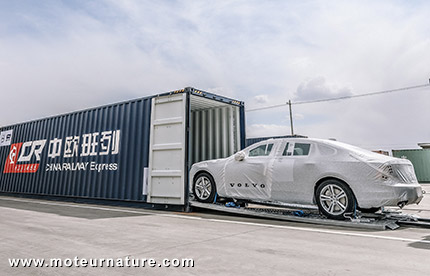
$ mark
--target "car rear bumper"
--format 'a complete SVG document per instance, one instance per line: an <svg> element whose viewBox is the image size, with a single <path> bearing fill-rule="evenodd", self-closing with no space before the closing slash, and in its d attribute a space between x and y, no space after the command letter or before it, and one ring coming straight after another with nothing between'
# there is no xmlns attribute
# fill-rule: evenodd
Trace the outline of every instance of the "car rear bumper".
<svg viewBox="0 0 430 276"><path fill-rule="evenodd" d="M397 205L402 202L406 204L417 204L421 201L423 197L423 193L422 188L421 186L415 186L411 187L404 185L399 186L401 187L394 186L394 191L397 196L396 201L397 199Z"/></svg>
<svg viewBox="0 0 430 276"><path fill-rule="evenodd" d="M361 195L360 198L357 198L360 208L368 208L388 206L395 206L413 204L418 204L422 200L423 196L423 192L422 187L418 184L393 184L389 185L381 185L379 189L370 191L366 193Z"/></svg>

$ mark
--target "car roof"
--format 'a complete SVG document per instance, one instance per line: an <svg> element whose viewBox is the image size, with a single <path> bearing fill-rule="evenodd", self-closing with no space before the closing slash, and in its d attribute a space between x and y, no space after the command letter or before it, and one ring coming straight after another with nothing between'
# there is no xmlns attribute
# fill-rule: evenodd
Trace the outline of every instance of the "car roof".
<svg viewBox="0 0 430 276"><path fill-rule="evenodd" d="M276 142L281 142L286 141L290 142L311 143L321 144L329 146L331 146L338 149L357 152L364 153L374 153L370 151L353 145L333 140L316 138L293 137L288 137L290 138L272 138L265 140L259 142L252 145L254 145L263 144L271 141Z"/></svg>
<svg viewBox="0 0 430 276"><path fill-rule="evenodd" d="M342 151L347 152L353 152L367 159L386 161L396 159L390 156L381 155L381 154L349 144L337 141L327 139L313 138L293 137L288 138L283 138L269 139L255 144L255 145L260 144L271 141L278 142L286 141L291 142L310 143L314 143L322 145L330 146Z"/></svg>
<svg viewBox="0 0 430 276"><path fill-rule="evenodd" d="M315 138L299 137L289 137L287 138L270 138L266 140L261 141L255 144L263 143L271 141L277 142L281 141L302 142L314 142L322 144L324 144L347 149L355 148L358 149L362 149L360 148L352 145L337 141L328 139Z"/></svg>

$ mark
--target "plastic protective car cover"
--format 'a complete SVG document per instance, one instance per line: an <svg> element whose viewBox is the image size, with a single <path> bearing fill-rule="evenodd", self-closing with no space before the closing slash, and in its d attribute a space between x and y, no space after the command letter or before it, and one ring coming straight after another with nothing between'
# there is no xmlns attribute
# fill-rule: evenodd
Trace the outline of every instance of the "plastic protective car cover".
<svg viewBox="0 0 430 276"><path fill-rule="evenodd" d="M210 172L214 176L219 196L260 200L272 200L303 204L313 204L315 187L318 181L327 177L335 177L347 183L353 191L361 207L365 208L397 205L401 200L410 203L418 203L422 197L422 190L416 179L411 161L386 156L338 142L316 139L295 139L294 142L309 143L313 146L308 156L281 156L287 141L280 139L273 140L274 146L270 156L248 157L249 148L229 158L202 162L194 165L191 172L193 174L202 169Z"/></svg>

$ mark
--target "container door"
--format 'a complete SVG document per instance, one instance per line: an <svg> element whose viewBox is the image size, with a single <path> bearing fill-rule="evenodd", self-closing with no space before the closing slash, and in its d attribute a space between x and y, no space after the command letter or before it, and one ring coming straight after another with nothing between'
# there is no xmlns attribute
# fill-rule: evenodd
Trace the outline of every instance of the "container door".
<svg viewBox="0 0 430 276"><path fill-rule="evenodd" d="M153 203L180 204L184 204L185 194L185 158L186 108L186 93L153 98L152 101L150 143L148 186L148 202Z"/></svg>

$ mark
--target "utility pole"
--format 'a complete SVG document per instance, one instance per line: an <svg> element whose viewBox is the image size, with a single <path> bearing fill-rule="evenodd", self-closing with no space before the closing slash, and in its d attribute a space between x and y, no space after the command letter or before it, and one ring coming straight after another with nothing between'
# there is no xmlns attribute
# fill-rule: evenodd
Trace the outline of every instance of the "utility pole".
<svg viewBox="0 0 430 276"><path fill-rule="evenodd" d="M291 129L291 135L294 136L293 124L292 109L292 104L290 99L287 103L289 106L290 121Z"/></svg>

